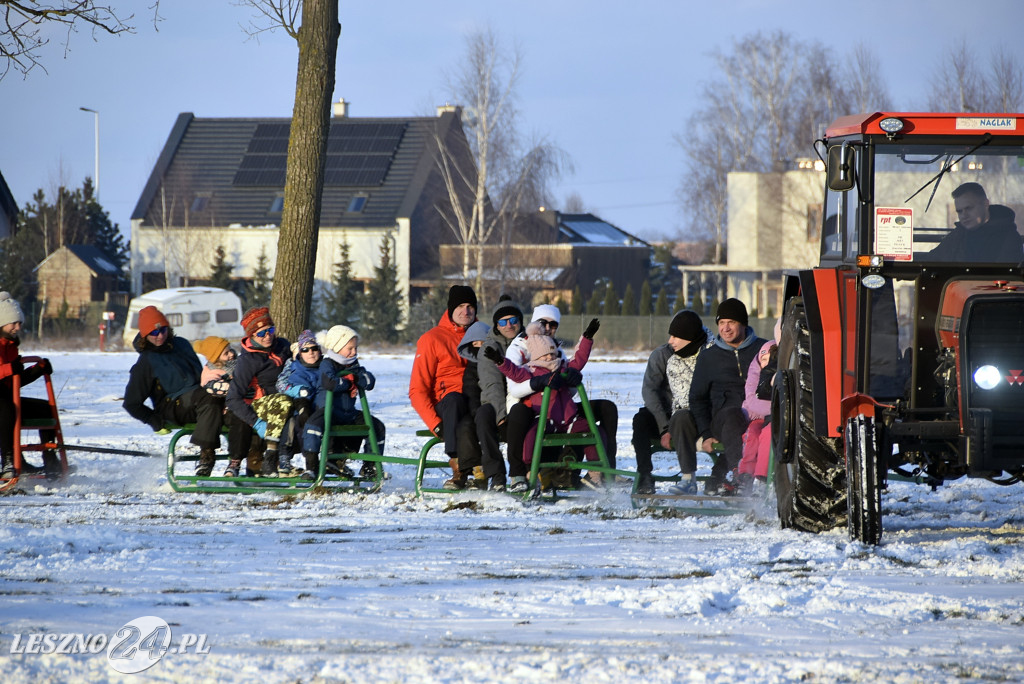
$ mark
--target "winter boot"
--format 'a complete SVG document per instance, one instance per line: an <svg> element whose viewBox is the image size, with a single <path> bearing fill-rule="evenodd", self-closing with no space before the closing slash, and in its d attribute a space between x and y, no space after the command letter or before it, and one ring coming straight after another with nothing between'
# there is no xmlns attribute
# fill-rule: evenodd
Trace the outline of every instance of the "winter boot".
<svg viewBox="0 0 1024 684"><path fill-rule="evenodd" d="M359 477L365 479L377 479L377 470L376 463L371 461L364 461L359 472Z"/></svg>
<svg viewBox="0 0 1024 684"><path fill-rule="evenodd" d="M261 471L261 476L265 478L278 478L278 466L279 464L278 451L269 449L264 453Z"/></svg>
<svg viewBox="0 0 1024 684"><path fill-rule="evenodd" d="M737 493L741 496L747 497L753 495L753 484L754 480L753 475L746 473L740 473L737 478Z"/></svg>
<svg viewBox="0 0 1024 684"><path fill-rule="evenodd" d="M495 492L506 492L506 477L504 473L491 477L490 482L489 490Z"/></svg>
<svg viewBox="0 0 1024 684"><path fill-rule="evenodd" d="M48 449L43 452L43 464L47 481L55 481L63 477L63 469L61 461L55 451Z"/></svg>
<svg viewBox="0 0 1024 684"><path fill-rule="evenodd" d="M478 490L487 490L487 479L484 473L482 466L475 466L472 471L472 477L467 480L468 488Z"/></svg>
<svg viewBox="0 0 1024 684"><path fill-rule="evenodd" d="M653 495L655 492L655 482L652 475L649 473L638 473L637 480L636 493L640 495Z"/></svg>
<svg viewBox="0 0 1024 684"><path fill-rule="evenodd" d="M250 450L246 457L246 477L255 477L259 475L262 469L263 457L262 451L258 450Z"/></svg>
<svg viewBox="0 0 1024 684"><path fill-rule="evenodd" d="M202 448L195 472L196 477L209 477L212 473L216 458L215 450L211 448Z"/></svg>
<svg viewBox="0 0 1024 684"><path fill-rule="evenodd" d="M512 493L524 493L529 489L528 480L525 476L512 476L510 482L508 491Z"/></svg>
<svg viewBox="0 0 1024 684"><path fill-rule="evenodd" d="M222 477L237 478L241 467L241 459L231 459L228 464Z"/></svg>
<svg viewBox="0 0 1024 684"><path fill-rule="evenodd" d="M468 473L462 473L459 468L458 459L454 457L449 459L449 463L452 470L452 477L443 483L443 489L451 491L464 490Z"/></svg>
<svg viewBox="0 0 1024 684"><path fill-rule="evenodd" d="M305 469L301 475L302 479L307 480L315 480L319 473L319 457L317 453L312 451L303 452L304 464Z"/></svg>
<svg viewBox="0 0 1024 684"><path fill-rule="evenodd" d="M295 472L293 469L291 462L292 458L281 451L279 458L278 471L280 477L289 477L301 473L301 471Z"/></svg>
<svg viewBox="0 0 1024 684"><path fill-rule="evenodd" d="M0 479L8 480L16 478L16 473L13 461L13 456L5 454L2 459L2 470L0 470Z"/></svg>

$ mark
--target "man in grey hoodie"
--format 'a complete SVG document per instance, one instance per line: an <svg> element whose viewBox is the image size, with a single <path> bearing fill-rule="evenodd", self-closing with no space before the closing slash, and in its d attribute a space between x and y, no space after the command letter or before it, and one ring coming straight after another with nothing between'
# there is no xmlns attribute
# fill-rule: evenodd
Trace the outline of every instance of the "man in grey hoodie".
<svg viewBox="0 0 1024 684"><path fill-rule="evenodd" d="M705 485L705 495L719 495L730 492L730 487L726 482L726 474L737 466L742 458L743 435L749 421L741 406L745 397L745 381L749 366L765 341L755 335L753 329L749 327L746 307L739 299L729 298L721 303L716 313L718 332L713 346L701 353L696 364L690 388L689 401L696 423L703 451L710 453L716 443L720 441L724 448L724 457L717 460Z"/></svg>

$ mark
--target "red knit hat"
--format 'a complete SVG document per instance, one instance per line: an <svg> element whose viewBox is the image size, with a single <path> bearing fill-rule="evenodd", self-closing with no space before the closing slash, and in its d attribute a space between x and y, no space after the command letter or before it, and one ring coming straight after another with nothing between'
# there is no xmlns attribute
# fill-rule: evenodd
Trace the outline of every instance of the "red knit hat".
<svg viewBox="0 0 1024 684"><path fill-rule="evenodd" d="M241 320L241 324L247 337L251 336L257 331L262 328L270 326L275 326L267 307L254 307L247 311Z"/></svg>
<svg viewBox="0 0 1024 684"><path fill-rule="evenodd" d="M139 311L138 320L138 330L144 337L150 334L156 329L162 327L170 327L167 318L156 307L151 305L144 308Z"/></svg>

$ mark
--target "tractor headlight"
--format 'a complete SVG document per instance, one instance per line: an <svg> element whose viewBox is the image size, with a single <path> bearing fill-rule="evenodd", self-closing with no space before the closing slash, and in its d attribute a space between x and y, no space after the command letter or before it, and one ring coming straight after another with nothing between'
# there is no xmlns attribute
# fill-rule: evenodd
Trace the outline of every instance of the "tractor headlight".
<svg viewBox="0 0 1024 684"><path fill-rule="evenodd" d="M1002 375L997 367L990 365L983 365L976 370L974 374L974 380L978 387L984 390L990 390L996 387L1002 379Z"/></svg>

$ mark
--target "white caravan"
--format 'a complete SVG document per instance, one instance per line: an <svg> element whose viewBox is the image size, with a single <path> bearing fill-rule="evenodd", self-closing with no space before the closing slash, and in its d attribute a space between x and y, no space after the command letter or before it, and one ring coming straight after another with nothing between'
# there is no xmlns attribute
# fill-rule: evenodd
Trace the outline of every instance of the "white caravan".
<svg viewBox="0 0 1024 684"><path fill-rule="evenodd" d="M141 309L151 305L160 310L165 316L176 335L194 341L213 335L223 337L235 344L242 337L241 318L241 302L237 295L227 290L209 287L182 287L153 290L131 300L122 339L125 347L129 348L138 332L138 314Z"/></svg>

